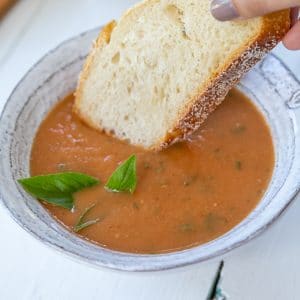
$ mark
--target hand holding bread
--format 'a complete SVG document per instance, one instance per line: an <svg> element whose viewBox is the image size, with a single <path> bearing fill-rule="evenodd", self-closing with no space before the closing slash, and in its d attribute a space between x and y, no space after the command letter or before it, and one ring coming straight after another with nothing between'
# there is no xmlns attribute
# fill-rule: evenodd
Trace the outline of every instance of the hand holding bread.
<svg viewBox="0 0 300 300"><path fill-rule="evenodd" d="M211 9L212 13L217 19L222 21L231 20L235 18L251 18L263 15L269 13L289 8L293 8L291 13L292 17L292 28L283 39L283 42L288 49L293 50L300 50L300 29L299 12L300 0L274 0L270 1L264 0L213 0L212 2Z"/></svg>
<svg viewBox="0 0 300 300"><path fill-rule="evenodd" d="M76 93L75 111L90 126L141 147L153 150L159 150L187 136L200 127L209 114L222 102L228 92L240 79L243 75L283 38L290 28L290 11L286 10L253 19L224 22L217 21L210 13L211 0L145 0L124 14L118 23L112 22L103 29L88 58L82 73Z"/></svg>

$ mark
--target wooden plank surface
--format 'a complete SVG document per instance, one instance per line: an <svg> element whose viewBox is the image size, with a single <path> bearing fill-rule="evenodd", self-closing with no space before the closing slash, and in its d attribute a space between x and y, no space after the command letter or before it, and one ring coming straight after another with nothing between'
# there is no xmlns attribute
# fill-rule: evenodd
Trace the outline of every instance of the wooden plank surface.
<svg viewBox="0 0 300 300"><path fill-rule="evenodd" d="M95 299L182 300L205 299L209 287L219 262L220 258L201 264L193 268L164 273L146 274L130 274L99 270L70 259L43 245L24 232L8 215L4 209L0 208L1 247L0 264L0 299L50 300L55 299ZM44 54L59 43L72 36L105 23L113 18L117 18L123 10L136 2L135 0L87 0L83 1L65 0L21 0L0 24L0 111L13 88L26 71ZM257 239L225 256L225 265L223 287L230 299L237 300L269 299L276 300L300 299L298 288L300 284L300 233L300 203L297 199L286 213L270 229ZM280 46L276 51L300 78L300 52L287 52Z"/></svg>

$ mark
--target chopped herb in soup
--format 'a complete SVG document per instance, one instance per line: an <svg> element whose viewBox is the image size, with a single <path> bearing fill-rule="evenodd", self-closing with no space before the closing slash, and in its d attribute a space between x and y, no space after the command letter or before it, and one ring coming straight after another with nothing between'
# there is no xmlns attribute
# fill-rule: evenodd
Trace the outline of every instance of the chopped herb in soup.
<svg viewBox="0 0 300 300"><path fill-rule="evenodd" d="M249 100L236 90L232 90L226 100L209 118L199 131L186 142L177 144L162 152L154 153L132 146L89 128L72 113L73 96L68 97L56 105L40 126L33 145L31 159L31 175L36 176L53 174L57 177L50 177L53 190L45 196L44 191L32 188L30 181L24 181L24 187L35 196L41 198L43 204L54 217L72 231L89 240L111 249L135 253L160 253L187 248L207 242L227 232L239 223L254 209L266 190L274 167L274 152L270 131L262 116ZM68 175L68 184L64 174L75 174L72 178ZM57 190L63 187L63 193L59 194Z"/></svg>

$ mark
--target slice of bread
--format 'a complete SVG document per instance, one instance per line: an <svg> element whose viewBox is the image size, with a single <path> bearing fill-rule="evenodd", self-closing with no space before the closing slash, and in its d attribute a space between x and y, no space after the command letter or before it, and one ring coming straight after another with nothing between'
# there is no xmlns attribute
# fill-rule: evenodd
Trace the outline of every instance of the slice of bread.
<svg viewBox="0 0 300 300"><path fill-rule="evenodd" d="M103 29L90 54L81 75L76 95L74 110L86 123L93 127L147 149L158 150L186 136L198 128L207 117L225 97L227 93L250 68L278 43L290 27L290 14L289 10L250 20L242 20L222 23L214 19L210 13L210 0L146 0L128 11L118 23L112 22Z"/></svg>

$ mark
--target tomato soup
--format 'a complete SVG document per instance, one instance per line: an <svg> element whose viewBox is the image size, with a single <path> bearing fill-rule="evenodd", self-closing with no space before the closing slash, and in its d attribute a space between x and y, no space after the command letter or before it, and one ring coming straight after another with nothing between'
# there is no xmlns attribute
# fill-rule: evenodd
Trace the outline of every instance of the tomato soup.
<svg viewBox="0 0 300 300"><path fill-rule="evenodd" d="M49 114L40 126L32 148L31 163L31 175L38 175L69 171L81 172L98 178L101 183L95 187L89 188L75 194L75 208L71 211L45 203L43 204L53 217L71 230L82 213L92 204L93 208L88 212L88 218L100 220L95 224L86 227L77 234L106 248L127 252L155 254L185 249L210 241L224 234L243 220L255 207L267 189L274 168L274 151L270 131L263 117L254 105L242 94L236 90L232 90L222 105L213 113L202 127L187 141L176 144L159 153L148 152L115 139L88 127L72 112L73 96L69 96L58 104ZM134 194L109 192L103 187L117 166L133 154L137 156L137 185Z"/></svg>

